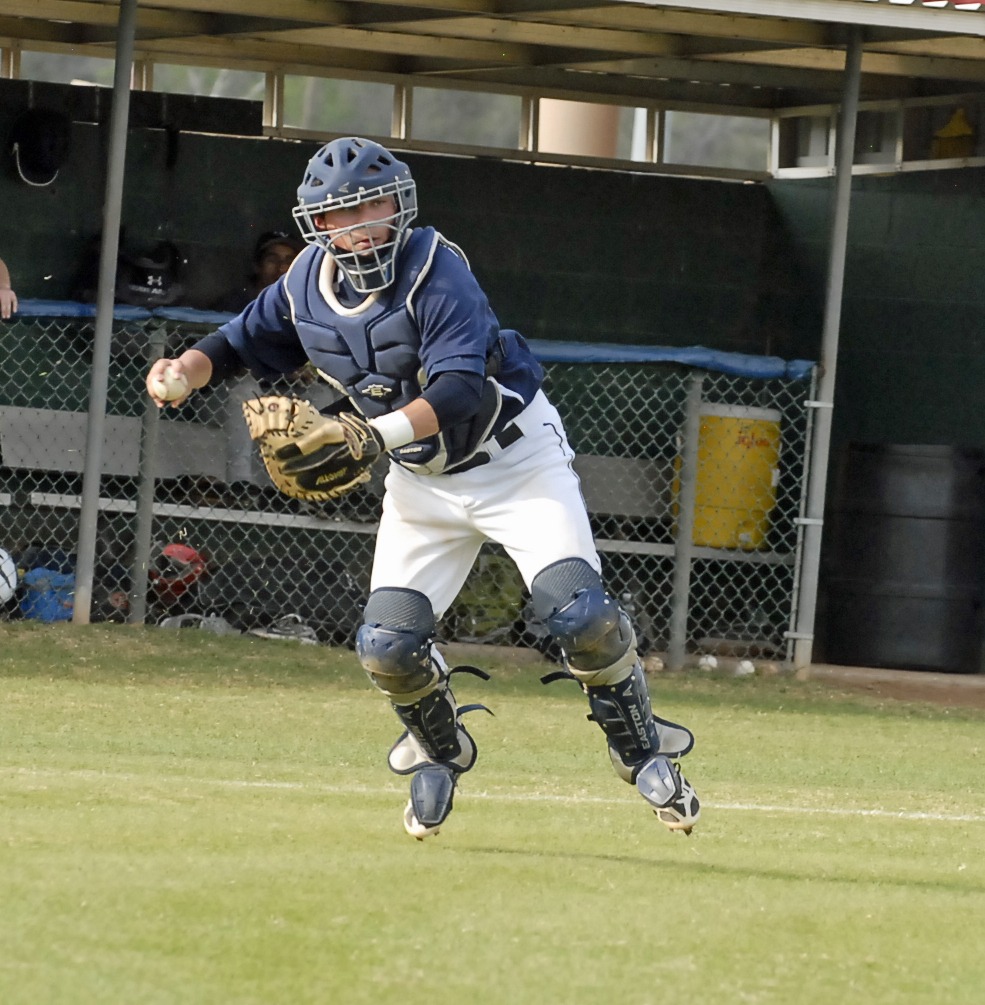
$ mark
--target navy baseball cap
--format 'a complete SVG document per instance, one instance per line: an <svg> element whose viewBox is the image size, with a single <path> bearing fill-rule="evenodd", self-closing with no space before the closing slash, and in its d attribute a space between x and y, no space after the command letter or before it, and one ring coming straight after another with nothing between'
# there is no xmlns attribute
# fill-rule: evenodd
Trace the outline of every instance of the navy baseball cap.
<svg viewBox="0 0 985 1005"><path fill-rule="evenodd" d="M297 236L281 230L263 232L257 239L253 257L254 263L259 263L266 251L271 247L278 244L283 244L289 246L297 253L304 249L304 243Z"/></svg>

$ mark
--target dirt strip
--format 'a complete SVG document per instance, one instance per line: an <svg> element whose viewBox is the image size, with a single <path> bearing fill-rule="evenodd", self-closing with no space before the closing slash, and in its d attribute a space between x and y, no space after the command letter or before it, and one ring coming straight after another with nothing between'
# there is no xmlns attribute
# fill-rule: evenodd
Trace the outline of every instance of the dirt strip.
<svg viewBox="0 0 985 1005"><path fill-rule="evenodd" d="M815 664L796 672L799 680L828 681L841 688L860 691L876 697L985 709L985 675L852 667L827 664Z"/></svg>

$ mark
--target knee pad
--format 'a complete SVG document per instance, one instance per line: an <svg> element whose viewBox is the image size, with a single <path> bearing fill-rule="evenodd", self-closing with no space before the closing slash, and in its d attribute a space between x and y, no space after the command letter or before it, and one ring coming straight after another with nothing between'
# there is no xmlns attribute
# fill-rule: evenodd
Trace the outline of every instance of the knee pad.
<svg viewBox="0 0 985 1005"><path fill-rule="evenodd" d="M580 680L584 674L592 684L612 684L628 675L636 661L635 636L629 617L605 590L598 574L584 559L572 558L554 563L537 574L530 586L535 615L542 620L563 649L570 669Z"/></svg>
<svg viewBox="0 0 985 1005"><path fill-rule="evenodd" d="M411 702L425 696L437 686L442 674L431 658L431 648L436 628L434 613L428 597L414 590L399 588L380 588L371 594L365 608L363 623L356 634L355 651L362 665L375 685L392 699L402 702Z"/></svg>

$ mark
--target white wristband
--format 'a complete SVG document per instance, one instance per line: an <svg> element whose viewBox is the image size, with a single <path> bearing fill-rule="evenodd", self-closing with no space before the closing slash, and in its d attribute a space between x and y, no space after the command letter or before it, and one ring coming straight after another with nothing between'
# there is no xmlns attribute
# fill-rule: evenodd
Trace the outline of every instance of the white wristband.
<svg viewBox="0 0 985 1005"><path fill-rule="evenodd" d="M370 419L369 424L381 435L385 451L389 451L412 442L417 438L412 423L404 411L399 410Z"/></svg>

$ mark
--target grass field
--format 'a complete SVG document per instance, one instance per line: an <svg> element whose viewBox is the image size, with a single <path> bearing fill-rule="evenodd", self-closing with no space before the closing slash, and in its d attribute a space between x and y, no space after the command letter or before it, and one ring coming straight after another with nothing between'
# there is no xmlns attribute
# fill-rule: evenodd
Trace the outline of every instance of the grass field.
<svg viewBox="0 0 985 1005"><path fill-rule="evenodd" d="M459 701L485 701L497 715L470 717L481 760L461 784L455 811L439 836L421 844L405 836L400 820L407 782L388 773L384 755L399 731L386 702L372 690L351 653L281 642L111 626L0 625L0 813L0 1002L4 1005L323 1005L642 1005L742 1003L979 1003L985 1000L984 712L873 700L786 676L741 678L665 674L650 678L658 710L693 727L699 742L684 764L703 801L703 816L691 839L667 833L609 767L597 727L585 721L586 702L572 683L540 686L542 667L510 665L493 649L492 682L458 677Z"/></svg>

